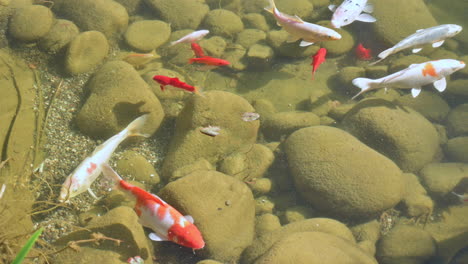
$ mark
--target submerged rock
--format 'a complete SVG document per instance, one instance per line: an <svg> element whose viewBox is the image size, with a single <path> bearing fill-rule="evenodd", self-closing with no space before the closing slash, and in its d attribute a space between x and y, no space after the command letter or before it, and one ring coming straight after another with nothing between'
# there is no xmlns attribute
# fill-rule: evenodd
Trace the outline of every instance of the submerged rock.
<svg viewBox="0 0 468 264"><path fill-rule="evenodd" d="M431 195L435 195L440 198L451 192L455 186L459 183L462 178L466 177L468 170L468 164L462 163L432 163L427 165L420 171L419 175L423 184Z"/></svg>
<svg viewBox="0 0 468 264"><path fill-rule="evenodd" d="M468 135L468 104L461 104L451 110L448 115L446 119L447 130L452 137L464 135Z"/></svg>
<svg viewBox="0 0 468 264"><path fill-rule="evenodd" d="M244 27L243 23L239 16L229 10L219 9L209 11L203 23L206 28L213 34L225 37L233 37L239 32L243 31Z"/></svg>
<svg viewBox="0 0 468 264"><path fill-rule="evenodd" d="M449 112L450 108L446 101L437 92L422 90L418 97L414 98L411 94L407 94L397 99L397 102L403 105L410 107L418 112L431 121L439 123L443 121Z"/></svg>
<svg viewBox="0 0 468 264"><path fill-rule="evenodd" d="M111 61L102 66L91 79L88 84L90 94L82 108L80 110L76 118L77 125L82 132L95 138L107 138L114 135L119 132L137 117L145 113L149 113L149 118L142 132L149 134L153 134L159 127L163 119L164 115L160 102L150 89L146 83L131 65L122 61Z"/></svg>
<svg viewBox="0 0 468 264"><path fill-rule="evenodd" d="M69 44L65 59L65 67L68 72L73 75L87 72L91 70L96 66L102 62L107 55L109 50L109 46L108 42L106 38L101 32L97 31L88 31L80 34L73 39Z"/></svg>
<svg viewBox="0 0 468 264"><path fill-rule="evenodd" d="M23 42L32 42L37 40L44 36L48 33L51 28L54 21L53 14L50 9L44 6L40 5L33 5L16 10L11 19L9 27L9 33L16 39Z"/></svg>
<svg viewBox="0 0 468 264"><path fill-rule="evenodd" d="M144 20L135 22L130 25L125 33L125 39L128 45L133 48L140 51L145 52L149 52L157 48L166 42L169 38L171 32L170 25L162 21L158 20Z"/></svg>
<svg viewBox="0 0 468 264"><path fill-rule="evenodd" d="M145 157L138 153L131 150L123 152L122 158L118 160L116 167L116 171L125 179L130 179L135 180L144 184L148 184L150 186L160 183L160 178L154 167L148 161Z"/></svg>
<svg viewBox="0 0 468 264"><path fill-rule="evenodd" d="M402 174L399 168L389 159L365 145L351 135L337 128L321 126L315 126L298 130L289 136L285 143L285 151L291 172L293 176L296 188L305 199L316 208L334 215L361 219L373 216L396 205L402 198L404 191Z"/></svg>
<svg viewBox="0 0 468 264"><path fill-rule="evenodd" d="M451 161L468 163L468 136L463 136L465 137L458 137L448 140L446 148L446 152Z"/></svg>
<svg viewBox="0 0 468 264"><path fill-rule="evenodd" d="M237 263L241 253L252 242L254 235L254 201L253 196L249 188L242 182L234 178L215 171L196 171L189 175L166 185L159 193L160 197L176 208L183 214L189 214L194 218L195 224L201 232L206 243L205 249L197 251L205 257L216 259L217 261Z"/></svg>
<svg viewBox="0 0 468 264"><path fill-rule="evenodd" d="M209 6L200 1L186 0L173 0L169 1L163 0L145 0L145 3L150 7L165 21L170 24L172 28L176 30L187 29L197 29L201 23L206 14L207 14L209 10Z"/></svg>
<svg viewBox="0 0 468 264"><path fill-rule="evenodd" d="M311 126L315 126L320 124L320 118L316 114L309 112L290 111L292 112L280 112L273 114L265 119L264 123L263 121L262 131L266 138L271 141L280 139L288 136L295 131L302 128Z"/></svg>
<svg viewBox="0 0 468 264"><path fill-rule="evenodd" d="M371 147L393 160L402 170L410 172L418 171L425 165L433 161L440 150L438 133L432 124L420 114L408 107L401 107L387 101L380 99L369 99L360 102L349 112L343 120L342 124L345 129Z"/></svg>
<svg viewBox="0 0 468 264"><path fill-rule="evenodd" d="M53 25L48 33L38 41L38 46L42 49L48 52L53 53L57 53L68 44L79 34L79 30L77 26L71 21L63 19L57 19Z"/></svg>

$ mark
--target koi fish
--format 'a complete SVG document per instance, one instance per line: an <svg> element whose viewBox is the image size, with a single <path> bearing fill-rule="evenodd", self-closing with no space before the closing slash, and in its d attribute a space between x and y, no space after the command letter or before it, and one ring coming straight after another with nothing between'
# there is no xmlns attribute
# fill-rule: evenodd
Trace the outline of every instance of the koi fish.
<svg viewBox="0 0 468 264"><path fill-rule="evenodd" d="M324 62L325 62L325 57L327 53L327 50L324 48L320 48L315 55L312 56L312 60L313 58L311 65L313 66L312 75L312 80L314 80L314 76L316 71L320 65L321 64Z"/></svg>
<svg viewBox="0 0 468 264"><path fill-rule="evenodd" d="M205 55L203 50L200 45L194 42L191 43L191 48L197 58L204 57Z"/></svg>
<svg viewBox="0 0 468 264"><path fill-rule="evenodd" d="M370 15L365 13L373 13L373 5L367 3L367 0L344 0L341 5L338 6L334 5L330 5L329 8L330 11L334 12L331 21L332 26L335 28L339 28L350 24L355 21L359 21L364 22L371 23L376 21L376 19Z"/></svg>
<svg viewBox="0 0 468 264"><path fill-rule="evenodd" d="M468 202L468 195L466 194L459 194L453 191L451 193L455 195L459 200L460 202L464 203Z"/></svg>
<svg viewBox="0 0 468 264"><path fill-rule="evenodd" d="M431 61L423 63L410 65L408 68L379 79L357 78L352 81L352 83L362 90L351 99L353 99L365 92L381 88L407 88L411 89L412 96L414 97L418 96L421 91L421 87L428 84L433 83L434 87L440 92L444 91L446 87L446 81L445 77L465 67L465 62L451 59L443 59L441 60Z"/></svg>
<svg viewBox="0 0 468 264"><path fill-rule="evenodd" d="M193 224L194 220L190 215L184 216L179 212L156 195L148 192L123 180L108 164L103 164L102 168L104 176L115 181L117 187L126 193L136 198L136 203L134 209L139 218L140 224L151 229L154 232L149 234L149 238L154 241L171 241L185 247L196 249L200 249L204 247L205 243L201 234L197 227Z"/></svg>
<svg viewBox="0 0 468 264"><path fill-rule="evenodd" d="M197 88L179 80L177 77L173 78L167 76L159 75L155 75L154 77L153 75L153 80L159 83L160 85L161 90L164 91L165 87L167 85L182 89L186 91L194 93L198 93L198 89Z"/></svg>
<svg viewBox="0 0 468 264"><path fill-rule="evenodd" d="M198 30L186 35L179 39L175 41L171 42L170 46L171 45L172 46L176 44L183 43L192 43L200 40L209 33L209 30Z"/></svg>
<svg viewBox="0 0 468 264"><path fill-rule="evenodd" d="M217 126L213 126L209 125L209 126L201 128L200 131L202 133L209 136L214 137L218 135L219 135L221 128Z"/></svg>
<svg viewBox="0 0 468 264"><path fill-rule="evenodd" d="M138 68L148 63L154 59L160 58L159 54L158 56L154 51L150 53L131 53L126 56L123 60L135 67Z"/></svg>
<svg viewBox="0 0 468 264"><path fill-rule="evenodd" d="M102 170L102 164L106 163L120 143L127 138L133 136L138 136L149 137L150 135L139 133L149 117L145 114L137 118L133 121L123 130L107 140L96 148L93 153L82 162L66 179L62 186L59 198L59 202L65 202L74 197L88 190L88 192L97 200L97 196L91 191L90 187L100 174Z"/></svg>
<svg viewBox="0 0 468 264"><path fill-rule="evenodd" d="M302 47L311 45L316 42L320 41L324 41L337 40L341 39L341 35L335 31L331 29L311 23L306 22L297 16L293 16L282 13L277 9L275 5L274 0L269 0L270 6L263 8L267 11L273 14L276 20L278 25L281 26L290 34L286 42L294 42L301 39L300 46Z"/></svg>
<svg viewBox="0 0 468 264"><path fill-rule="evenodd" d="M368 60L372 59L371 50L366 48L361 44L363 43L359 43L355 50L356 57L361 60Z"/></svg>
<svg viewBox="0 0 468 264"><path fill-rule="evenodd" d="M211 57L209 56L202 56L204 57L197 58L193 58L189 59L188 63L191 64L195 63L199 64L203 64L211 66L222 66L229 65L230 63L229 61L218 58Z"/></svg>
<svg viewBox="0 0 468 264"><path fill-rule="evenodd" d="M435 48L440 47L444 43L445 39L450 38L456 35L462 31L462 27L458 25L452 24L445 24L423 29L419 29L413 34L405 38L399 42L394 46L380 53L378 56L381 59L369 65L376 64L387 57L404 49L413 48L411 52L416 53L422 50L422 46L428 44L432 44L432 47Z"/></svg>

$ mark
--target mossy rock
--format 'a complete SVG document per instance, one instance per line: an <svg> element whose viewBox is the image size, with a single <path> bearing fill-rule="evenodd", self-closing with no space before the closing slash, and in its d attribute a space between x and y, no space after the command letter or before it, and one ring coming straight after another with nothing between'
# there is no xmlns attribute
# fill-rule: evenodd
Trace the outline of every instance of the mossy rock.
<svg viewBox="0 0 468 264"><path fill-rule="evenodd" d="M270 68L274 55L274 51L273 50L270 46L261 44L254 44L247 49L246 60L250 69L259 70L264 70Z"/></svg>
<svg viewBox="0 0 468 264"><path fill-rule="evenodd" d="M431 195L435 195L439 198L443 197L451 192L456 185L465 177L468 172L468 165L464 163L459 163L451 162L449 163L432 163L425 166L419 173L419 175L423 184Z"/></svg>
<svg viewBox="0 0 468 264"><path fill-rule="evenodd" d="M387 75L388 75L388 65L376 65L374 66L369 66L365 68L366 72L366 76L369 78L375 79L383 77Z"/></svg>
<svg viewBox="0 0 468 264"><path fill-rule="evenodd" d="M171 31L170 25L162 21L158 20L142 20L133 23L129 26L124 36L126 41L129 46L137 50L144 52L149 52L157 48L166 42L169 38Z"/></svg>
<svg viewBox="0 0 468 264"><path fill-rule="evenodd" d="M262 131L266 138L270 140L278 140L284 138L288 136L295 131L305 127L320 125L320 119L316 114L309 112L290 111L292 112L279 112L274 114L269 117L263 122Z"/></svg>
<svg viewBox="0 0 468 264"><path fill-rule="evenodd" d="M127 11L129 15L134 15L139 9L143 7L143 0L113 0L115 1L122 5Z"/></svg>
<svg viewBox="0 0 468 264"><path fill-rule="evenodd" d="M447 84L447 88L446 92L449 94L457 96L468 96L468 80L466 79L459 79L455 80L450 80Z"/></svg>
<svg viewBox="0 0 468 264"><path fill-rule="evenodd" d="M299 58L310 56L316 53L320 47L317 45L311 45L307 47L300 47L298 42L288 43L286 41L289 35L289 33L282 29L283 30L272 30L267 33L267 41L270 46L274 49L276 54L286 57Z"/></svg>
<svg viewBox="0 0 468 264"><path fill-rule="evenodd" d="M463 136L465 137L456 137L448 140L446 148L446 152L451 161L468 163L468 136Z"/></svg>
<svg viewBox="0 0 468 264"><path fill-rule="evenodd" d="M288 263L331 264L338 263L361 264L377 264L377 261L362 250L356 245L340 238L326 233L318 232L297 232L284 237L279 240L266 252L253 263L258 264L277 264Z"/></svg>
<svg viewBox="0 0 468 264"><path fill-rule="evenodd" d="M266 33L263 31L259 29L253 29L249 28L251 29L246 29L241 32L237 34L236 41L236 43L241 45L246 48L248 48L254 44L255 44L266 39Z"/></svg>
<svg viewBox="0 0 468 264"><path fill-rule="evenodd" d="M234 44L230 45L230 48L226 49L223 56L227 60L231 63L231 67L236 70L242 71L243 70L247 67L247 65L244 59L247 52L245 48L242 46L238 44Z"/></svg>
<svg viewBox="0 0 468 264"><path fill-rule="evenodd" d="M131 65L122 61L111 61L102 66L95 74L88 83L88 87L90 94L82 108L80 110L76 118L77 125L82 132L94 138L107 138L114 135L122 130L133 120L144 113L149 113L149 117L143 129L142 133L153 134L159 127L164 116L164 112L158 99L151 91L146 83Z"/></svg>
<svg viewBox="0 0 468 264"><path fill-rule="evenodd" d="M58 254L54 258L54 263L61 264L65 264L69 263L80 264L94 263L107 264L125 264L129 262L124 261L122 256L118 252L110 251L106 249L97 249L92 247L84 246L80 246L80 250L78 251L68 248Z"/></svg>
<svg viewBox="0 0 468 264"><path fill-rule="evenodd" d="M282 221L282 223L287 224L303 220L310 218L314 215L314 211L309 207L303 206L292 206L294 207L287 208L283 213L281 217Z"/></svg>
<svg viewBox="0 0 468 264"><path fill-rule="evenodd" d="M189 214L194 218L195 224L201 232L206 243L205 248L199 253L205 257L215 259L223 262L237 262L243 250L252 242L254 235L254 201L253 196L249 188L242 182L234 178L215 171L196 171L191 174L184 177L165 186L159 193L160 197L176 208L183 214Z"/></svg>
<svg viewBox="0 0 468 264"><path fill-rule="evenodd" d="M404 56L392 61L389 71L393 73L407 68L412 64L421 63L431 60L429 58L419 55L411 54L413 55Z"/></svg>
<svg viewBox="0 0 468 264"><path fill-rule="evenodd" d="M107 38L112 39L118 37L127 29L129 17L126 9L120 4L112 0L82 0L78 1L72 0L63 0L59 1L55 1L54 10L56 10L59 15L61 15L77 24L80 29L86 31L99 31L104 34Z"/></svg>
<svg viewBox="0 0 468 264"><path fill-rule="evenodd" d="M340 40L330 41L325 41L321 43L322 47L327 49L327 55L334 56L338 56L347 53L351 51L355 45L355 41L353 36L350 32L345 29L339 28L341 29L336 29L331 26L331 22L329 21L318 21L317 24L334 30L340 34L342 38Z"/></svg>
<svg viewBox="0 0 468 264"><path fill-rule="evenodd" d="M450 108L446 101L440 96L435 92L423 90L418 97L414 98L411 94L407 94L398 98L397 101L399 104L410 107L418 112L431 121L441 123L445 118L449 112Z"/></svg>
<svg viewBox="0 0 468 264"><path fill-rule="evenodd" d="M446 119L447 130L448 130L450 136L455 137L455 136L468 135L468 122L466 122L468 119L468 104L461 104L451 110L448 115Z"/></svg>
<svg viewBox="0 0 468 264"><path fill-rule="evenodd" d="M214 36L210 38L205 38L200 41L200 45L207 55L213 56L218 58L222 56L224 52L227 45L226 41L222 37L218 36Z"/></svg>
<svg viewBox="0 0 468 264"><path fill-rule="evenodd" d="M297 190L308 202L318 209L337 216L363 219L370 217L392 207L402 199L404 188L400 169L389 159L365 145L356 138L342 130L337 128L321 126L315 126L298 130L289 136L285 143L285 151L292 176ZM350 168L349 164L354 164ZM379 175L378 179L374 175Z"/></svg>
<svg viewBox="0 0 468 264"><path fill-rule="evenodd" d="M53 53L57 53L73 40L79 33L78 27L71 21L63 19L56 19L54 23L49 32L38 41L38 46L42 49L48 52Z"/></svg>
<svg viewBox="0 0 468 264"><path fill-rule="evenodd" d="M342 68L338 74L338 79L343 86L351 85L353 79L365 76L366 72L364 68L360 67L351 66L347 66L347 67Z"/></svg>
<svg viewBox="0 0 468 264"><path fill-rule="evenodd" d="M186 0L173 0L169 1L163 0L145 0L144 2L155 11L155 13L165 21L171 25L174 30L189 29L197 29L208 12L210 8L205 3L200 1Z"/></svg>
<svg viewBox="0 0 468 264"><path fill-rule="evenodd" d="M122 158L118 160L116 168L117 171L123 178L135 180L144 184L151 186L159 183L160 178L154 167L149 163L147 159L138 153L134 151L129 150L122 153Z"/></svg>
<svg viewBox="0 0 468 264"><path fill-rule="evenodd" d="M212 10L207 14L203 24L213 34L225 37L232 38L238 33L245 29L242 21L239 16L232 12L228 10L220 9L216 9Z"/></svg>
<svg viewBox="0 0 468 264"><path fill-rule="evenodd" d="M255 224L256 237L261 236L267 233L277 230L281 228L281 224L279 218L275 215L270 213L267 213L259 215L256 218L256 226Z"/></svg>
<svg viewBox="0 0 468 264"><path fill-rule="evenodd" d="M437 21L434 18L423 0L415 0L410 2L403 0L376 0L373 2L374 6L374 11L373 16L377 18L377 23L371 23L378 38L385 42L390 46L392 46L408 36L416 32L416 30L430 27L438 25Z"/></svg>
<svg viewBox="0 0 468 264"><path fill-rule="evenodd" d="M241 0L206 0L206 2L212 10L218 8L220 8L228 10L238 14L241 12L242 8Z"/></svg>
<svg viewBox="0 0 468 264"><path fill-rule="evenodd" d="M379 99L367 99L357 104L347 115L343 120L342 124L345 129L366 144L394 161L403 170L407 172L414 172L418 171L425 165L435 160L437 154L440 150L438 133L432 124L420 114L412 109L407 107L398 106L385 100Z"/></svg>
<svg viewBox="0 0 468 264"><path fill-rule="evenodd" d="M292 15L296 15L303 19L307 18L307 17L311 16L312 12L314 8L313 4L308 0L276 0L275 3L277 7L282 13ZM267 6L266 3L265 6Z"/></svg>
<svg viewBox="0 0 468 264"><path fill-rule="evenodd" d="M258 29L263 31L266 32L270 30L270 27L267 22L264 16L258 13L250 13L243 15L242 19L245 27L245 28L252 29Z"/></svg>
<svg viewBox="0 0 468 264"><path fill-rule="evenodd" d="M103 61L103 60L107 55L109 51L109 45L105 35L98 31L88 31L80 34L73 39L70 43L68 47L65 59L65 67L68 73L73 75L87 72L91 70Z"/></svg>
<svg viewBox="0 0 468 264"><path fill-rule="evenodd" d="M16 39L23 42L32 42L37 40L44 36L48 33L52 26L54 22L53 14L50 9L44 6L40 5L32 5L17 10L13 15L10 22L9 29L9 33Z"/></svg>

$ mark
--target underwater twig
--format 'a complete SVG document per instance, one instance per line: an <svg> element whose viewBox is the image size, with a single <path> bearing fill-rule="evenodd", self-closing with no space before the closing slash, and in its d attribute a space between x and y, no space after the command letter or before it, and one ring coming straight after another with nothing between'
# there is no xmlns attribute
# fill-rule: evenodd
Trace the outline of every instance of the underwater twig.
<svg viewBox="0 0 468 264"><path fill-rule="evenodd" d="M23 247L18 254L12 263L13 264L18 264L22 263L22 262L33 246L38 238L41 234L43 230L42 226L40 229L39 229L31 236Z"/></svg>
<svg viewBox="0 0 468 264"><path fill-rule="evenodd" d="M5 159L4 161L0 162L0 169L4 167L6 163L11 159L9 158Z"/></svg>
<svg viewBox="0 0 468 264"><path fill-rule="evenodd" d="M101 240L107 240L116 242L117 247L118 246L125 241L122 240L109 237L108 237L100 233L92 233L91 236L93 238L88 239L72 241L68 242L66 246L54 252L50 253L48 253L48 255L52 255L57 254L67 249L68 248L72 249L76 251L80 251L80 248L79 244L94 242L97 246Z"/></svg>

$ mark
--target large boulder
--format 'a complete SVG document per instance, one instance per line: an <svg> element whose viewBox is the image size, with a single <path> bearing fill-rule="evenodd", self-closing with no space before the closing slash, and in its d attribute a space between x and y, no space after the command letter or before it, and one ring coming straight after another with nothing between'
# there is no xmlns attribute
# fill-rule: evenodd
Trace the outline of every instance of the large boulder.
<svg viewBox="0 0 468 264"><path fill-rule="evenodd" d="M420 171L419 175L423 184L431 195L435 195L439 198L443 197L451 192L456 185L465 177L467 177L468 171L468 164L462 163L432 163L427 165Z"/></svg>
<svg viewBox="0 0 468 264"><path fill-rule="evenodd" d="M162 176L166 178L170 176L172 172L179 168L192 163L201 158L203 158L214 164L221 160L224 156L235 152L248 150L256 140L259 124L258 120L250 122L243 121L242 116L245 112L254 112L253 108L246 100L241 97L231 93L220 91L210 91L200 95L194 95L187 101L185 107L178 116L176 122L176 130L163 164L162 171ZM217 126L221 129L218 136L210 136L202 133L200 129L209 126Z"/></svg>
<svg viewBox="0 0 468 264"><path fill-rule="evenodd" d="M23 42L30 42L35 41L44 36L48 33L54 21L53 13L47 7L40 5L32 5L27 7L19 9L15 12L11 19L9 30L10 34L16 39Z"/></svg>
<svg viewBox="0 0 468 264"><path fill-rule="evenodd" d="M68 46L65 58L65 68L67 72L73 75L87 72L91 70L99 64L102 63L103 59L107 56L109 49L109 45L107 40L104 34L98 31L87 31L80 34L73 39Z"/></svg>
<svg viewBox="0 0 468 264"><path fill-rule="evenodd" d="M345 129L366 144L376 150L393 160L403 171L414 172L419 171L423 166L433 161L440 152L439 137L435 127L425 118L419 113L408 107L402 107L381 99L370 99L362 101L349 111L343 120L342 124Z"/></svg>
<svg viewBox="0 0 468 264"><path fill-rule="evenodd" d="M297 189L304 198L315 207L328 213L344 217L363 218L375 215L396 205L402 198L404 191L402 174L399 168L389 159L364 144L351 135L340 129L326 126L314 126L296 131L285 142L285 151L292 175Z"/></svg>
<svg viewBox="0 0 468 264"><path fill-rule="evenodd" d="M226 175L215 171L196 171L189 175L168 184L159 193L160 197L176 208L182 213L191 215L195 219L195 224L201 232L206 243L205 249L199 251L203 256L227 263L237 263L242 251L252 242L254 235L255 213L255 206L252 193L245 183L232 177Z"/></svg>
<svg viewBox="0 0 468 264"><path fill-rule="evenodd" d="M55 22L48 33L38 41L38 46L42 49L51 53L56 53L63 48L79 34L79 30L77 26L71 21L63 19L56 19Z"/></svg>
<svg viewBox="0 0 468 264"><path fill-rule="evenodd" d="M146 4L154 10L157 14L163 20L171 24L171 26L174 30L189 29L197 29L201 23L206 14L208 13L209 9L208 5L201 1L185 0L173 0L169 1L165 0L145 0Z"/></svg>
<svg viewBox="0 0 468 264"><path fill-rule="evenodd" d="M152 92L147 84L130 64L122 61L111 61L102 66L102 68L97 71L88 84L90 94L85 103L79 112L76 118L77 125L82 132L95 138L107 138L114 135L119 132L137 117L145 113L149 113L149 118L142 132L144 133L151 134L157 130L162 121L164 114L160 102Z"/></svg>
<svg viewBox="0 0 468 264"><path fill-rule="evenodd" d="M461 104L456 107L450 111L446 119L447 130L452 137L464 135L468 135L468 104Z"/></svg>

